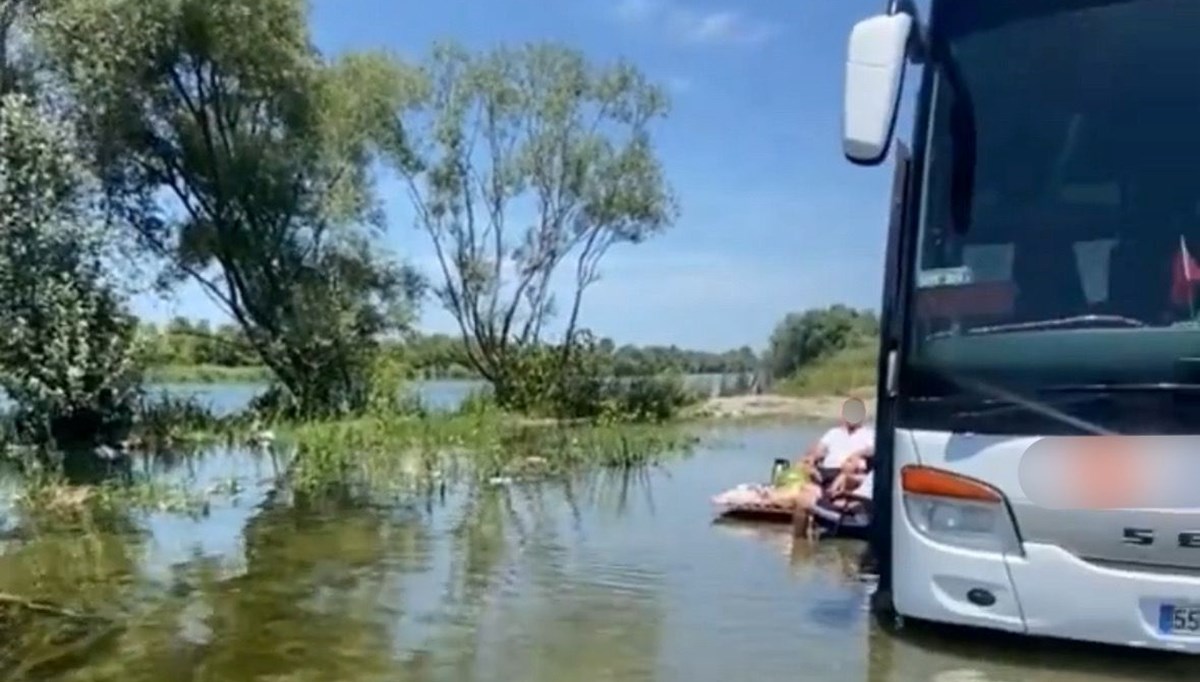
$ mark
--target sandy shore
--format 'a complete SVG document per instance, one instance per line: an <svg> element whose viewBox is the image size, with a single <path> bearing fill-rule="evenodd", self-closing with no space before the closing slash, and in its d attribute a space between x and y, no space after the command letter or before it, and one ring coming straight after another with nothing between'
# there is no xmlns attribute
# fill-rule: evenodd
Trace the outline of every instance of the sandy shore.
<svg viewBox="0 0 1200 682"><path fill-rule="evenodd" d="M846 397L835 396L794 397L775 395L749 395L741 396L711 398L696 407L690 416L702 419L754 419L773 418L807 420L837 420ZM866 403L869 417L874 415L876 403L875 398L854 393Z"/></svg>

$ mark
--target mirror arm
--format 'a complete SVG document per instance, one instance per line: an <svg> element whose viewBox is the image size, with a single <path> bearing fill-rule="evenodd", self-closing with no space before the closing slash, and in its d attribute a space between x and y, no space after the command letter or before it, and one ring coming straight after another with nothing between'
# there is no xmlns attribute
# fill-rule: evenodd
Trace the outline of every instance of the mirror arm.
<svg viewBox="0 0 1200 682"><path fill-rule="evenodd" d="M915 0L888 0L887 14L892 15L903 13L911 16L913 29L909 39L908 50L909 60L916 65L924 64L926 59L926 43L924 28Z"/></svg>

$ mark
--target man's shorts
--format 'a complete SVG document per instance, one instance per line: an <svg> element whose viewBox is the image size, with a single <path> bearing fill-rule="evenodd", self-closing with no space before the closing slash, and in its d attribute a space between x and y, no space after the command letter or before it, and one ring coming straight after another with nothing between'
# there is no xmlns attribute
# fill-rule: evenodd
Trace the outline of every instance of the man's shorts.
<svg viewBox="0 0 1200 682"><path fill-rule="evenodd" d="M840 467L828 467L818 466L817 471L823 487L832 483L841 472Z"/></svg>

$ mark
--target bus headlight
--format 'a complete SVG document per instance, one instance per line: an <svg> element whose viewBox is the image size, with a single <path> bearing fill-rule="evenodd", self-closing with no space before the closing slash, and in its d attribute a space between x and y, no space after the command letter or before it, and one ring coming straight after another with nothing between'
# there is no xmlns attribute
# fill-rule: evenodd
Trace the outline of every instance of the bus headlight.
<svg viewBox="0 0 1200 682"><path fill-rule="evenodd" d="M919 532L935 542L962 548L1010 554L1022 554L1021 544L1012 518L1003 495L993 487L979 481L946 471L924 466L906 466L901 471L901 483L906 514L910 522Z"/></svg>

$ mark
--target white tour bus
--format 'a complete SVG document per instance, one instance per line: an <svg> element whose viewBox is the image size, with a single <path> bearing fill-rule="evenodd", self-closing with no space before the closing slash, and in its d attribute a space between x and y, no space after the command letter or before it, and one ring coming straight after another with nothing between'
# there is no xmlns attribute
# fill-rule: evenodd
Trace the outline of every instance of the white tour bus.
<svg viewBox="0 0 1200 682"><path fill-rule="evenodd" d="M896 164L882 308L873 553L880 576L872 607L890 623L906 618L1191 653L1200 652L1200 476L1170 475L1155 504L1097 506L1047 503L1087 478L1088 467L1029 473L1031 445L1058 449L1119 442L1141 454L1172 442L1181 456L1200 432L1200 340L1193 299L1200 274L1186 250L1200 248L1200 0L928 0L920 10L911 0L894 0L884 13L856 24L849 41L843 123L843 152L856 165L876 165L891 153ZM905 74L920 71L911 150L892 139ZM1184 472L1200 470L1183 456Z"/></svg>

